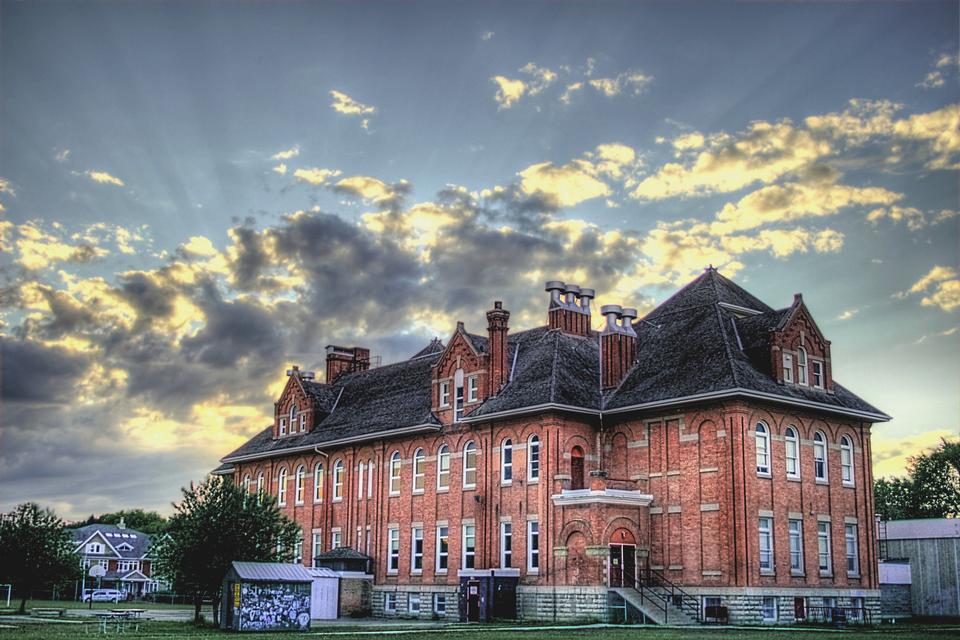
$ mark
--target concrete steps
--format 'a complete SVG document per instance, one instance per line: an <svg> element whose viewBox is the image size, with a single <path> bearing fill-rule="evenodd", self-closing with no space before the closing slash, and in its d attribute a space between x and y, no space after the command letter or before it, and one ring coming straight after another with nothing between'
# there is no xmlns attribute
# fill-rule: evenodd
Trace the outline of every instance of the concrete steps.
<svg viewBox="0 0 960 640"><path fill-rule="evenodd" d="M652 595L643 596L638 590L631 588L614 588L609 590L621 598L630 606L642 613L648 620L659 625L666 624L680 626L695 626L699 624L697 620L672 604L666 596Z"/></svg>

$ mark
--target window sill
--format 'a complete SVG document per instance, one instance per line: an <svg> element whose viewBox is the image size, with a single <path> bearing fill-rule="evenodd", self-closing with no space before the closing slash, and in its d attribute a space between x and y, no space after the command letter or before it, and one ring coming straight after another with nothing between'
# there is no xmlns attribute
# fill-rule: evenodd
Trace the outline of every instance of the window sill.
<svg viewBox="0 0 960 640"><path fill-rule="evenodd" d="M760 478L764 478L768 479L772 478L772 474L768 471L760 471L758 470L756 475Z"/></svg>
<svg viewBox="0 0 960 640"><path fill-rule="evenodd" d="M821 577L830 578L834 577L831 571L822 571L822 569L819 573L820 578Z"/></svg>
<svg viewBox="0 0 960 640"><path fill-rule="evenodd" d="M815 484L822 485L829 485L829 481L826 479L816 478L815 480Z"/></svg>
<svg viewBox="0 0 960 640"><path fill-rule="evenodd" d="M438 487L436 491L438 493L448 493L449 491L449 487Z"/></svg>
<svg viewBox="0 0 960 640"><path fill-rule="evenodd" d="M760 569L760 575L763 576L775 576L776 574L774 569Z"/></svg>
<svg viewBox="0 0 960 640"><path fill-rule="evenodd" d="M447 569L437 569L435 572L436 575L447 575L448 571Z"/></svg>
<svg viewBox="0 0 960 640"><path fill-rule="evenodd" d="M501 487L505 487L512 486L512 480L508 480L504 481L500 481L502 482L500 483Z"/></svg>
<svg viewBox="0 0 960 640"><path fill-rule="evenodd" d="M538 484L539 482L539 478L529 478L528 476L527 481L527 483L530 484Z"/></svg>
<svg viewBox="0 0 960 640"><path fill-rule="evenodd" d="M425 490L423 489L418 489L420 490L414 489L412 492L413 495L421 495L425 493Z"/></svg>
<svg viewBox="0 0 960 640"><path fill-rule="evenodd" d="M391 498L398 497L401 495L400 492L391 492L387 496Z"/></svg>
<svg viewBox="0 0 960 640"><path fill-rule="evenodd" d="M788 475L787 477L786 475L786 480L790 482L802 482L802 478L799 476L794 476Z"/></svg>
<svg viewBox="0 0 960 640"><path fill-rule="evenodd" d="M849 578L858 579L862 578L860 573L849 573L848 571L847 576Z"/></svg>
<svg viewBox="0 0 960 640"><path fill-rule="evenodd" d="M791 570L790 576L795 577L802 577L806 576L804 571L795 570Z"/></svg>
<svg viewBox="0 0 960 640"><path fill-rule="evenodd" d="M398 575L398 570L389 570L385 573L389 576L394 576Z"/></svg>
<svg viewBox="0 0 960 640"><path fill-rule="evenodd" d="M334 503L338 503L343 502L343 498L342 497L340 498L333 498L332 501Z"/></svg>
<svg viewBox="0 0 960 640"><path fill-rule="evenodd" d="M462 488L464 490L474 490L476 489L476 485L474 484L472 485L463 485Z"/></svg>
<svg viewBox="0 0 960 640"><path fill-rule="evenodd" d="M855 483L851 482L843 482L842 485L843 487L850 488L855 488Z"/></svg>
<svg viewBox="0 0 960 640"><path fill-rule="evenodd" d="M297 506L302 506L304 505L304 501L300 500L302 501L296 501L294 504Z"/></svg>
<svg viewBox="0 0 960 640"><path fill-rule="evenodd" d="M422 569L420 570L411 570L410 575L413 576L418 576L422 575L423 572Z"/></svg>
<svg viewBox="0 0 960 640"><path fill-rule="evenodd" d="M537 568L528 568L527 570L527 574L530 575L538 575L539 573L539 569Z"/></svg>

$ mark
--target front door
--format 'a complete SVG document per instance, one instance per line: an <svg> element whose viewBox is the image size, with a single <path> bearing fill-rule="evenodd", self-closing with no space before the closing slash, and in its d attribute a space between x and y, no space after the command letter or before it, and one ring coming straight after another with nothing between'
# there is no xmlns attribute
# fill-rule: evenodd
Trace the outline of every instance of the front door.
<svg viewBox="0 0 960 640"><path fill-rule="evenodd" d="M636 580L636 549L635 545L625 544L611 544L609 548L609 585L612 587L634 587Z"/></svg>
<svg viewBox="0 0 960 640"><path fill-rule="evenodd" d="M470 622L480 622L480 585L479 581L472 580L467 583L467 620Z"/></svg>

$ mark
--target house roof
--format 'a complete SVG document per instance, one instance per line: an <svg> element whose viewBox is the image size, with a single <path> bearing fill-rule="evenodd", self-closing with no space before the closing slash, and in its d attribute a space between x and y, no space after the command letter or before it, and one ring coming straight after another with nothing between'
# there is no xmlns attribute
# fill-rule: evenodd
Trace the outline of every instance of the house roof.
<svg viewBox="0 0 960 640"><path fill-rule="evenodd" d="M301 564L270 563L234 561L231 564L232 571L236 573L237 577L243 580L266 582L312 582L314 576Z"/></svg>
<svg viewBox="0 0 960 640"><path fill-rule="evenodd" d="M121 528L115 525L101 524L91 524L71 530L72 541L77 548L98 533L112 549L117 557L124 559L139 559L144 557L152 545L153 537L148 534L128 528ZM131 549L127 549L125 545L129 545Z"/></svg>
<svg viewBox="0 0 960 640"><path fill-rule="evenodd" d="M885 522L885 540L914 539L953 538L960 538L960 518L931 518L927 519L893 520Z"/></svg>
<svg viewBox="0 0 960 640"><path fill-rule="evenodd" d="M317 560L371 560L371 557L353 549L348 547L337 547L337 548L322 552L313 557Z"/></svg>
<svg viewBox="0 0 960 640"><path fill-rule="evenodd" d="M578 336L542 327L508 334L509 375L507 384L464 418L467 423L515 413L551 409L596 413L619 412L712 398L740 396L845 414L878 422L890 418L836 382L834 392L778 383L750 356L770 343L771 331L781 329L798 303L777 311L711 268L633 325L638 334L637 361L616 389L600 391L600 334ZM415 432L438 431L442 424L432 412L432 367L443 353L443 344L436 338L410 359L365 371L342 374L332 385L306 382L328 414L311 432L275 439L270 426L223 459L229 462L371 439L395 437ZM479 353L489 349L487 338L458 329Z"/></svg>

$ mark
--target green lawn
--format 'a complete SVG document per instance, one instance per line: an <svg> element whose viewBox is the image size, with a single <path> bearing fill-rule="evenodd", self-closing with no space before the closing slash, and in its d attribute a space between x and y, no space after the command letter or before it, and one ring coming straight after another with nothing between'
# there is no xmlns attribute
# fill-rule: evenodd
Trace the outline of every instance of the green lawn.
<svg viewBox="0 0 960 640"><path fill-rule="evenodd" d="M108 602L93 602L93 609L133 608L156 609L193 609L192 604L165 604L139 601L127 602L122 601L118 603ZM87 609L90 604L71 600L27 600L27 611L34 607L41 608L47 607L69 609ZM20 604L19 600L11 599L10 608L18 609ZM6 601L0 600L0 608L4 605ZM204 610L209 609L209 605L205 605Z"/></svg>
<svg viewBox="0 0 960 640"><path fill-rule="evenodd" d="M814 640L819 638L842 640L925 640L960 637L960 626L919 626L901 625L870 630L847 630L831 631L788 629L777 630L768 628L742 629L703 627L688 629L663 629L655 627L609 627L537 629L527 625L508 627L501 624L466 626L462 625L407 627L385 624L376 626L326 625L319 623L309 632L299 634L253 633L228 636L256 640L274 640L285 635L351 640L367 640L396 634L397 640L414 640L420 638L432 640L565 640L569 638L597 640L681 640L707 638L722 640ZM189 623L148 621L141 623L139 633L130 628L122 637L148 639L181 639L224 637L228 634L209 628L195 628ZM35 623L23 625L16 629L0 629L0 638L15 640L62 640L83 638L86 634L81 625L65 623ZM11 623L0 616L0 625ZM90 637L97 636L95 627Z"/></svg>

